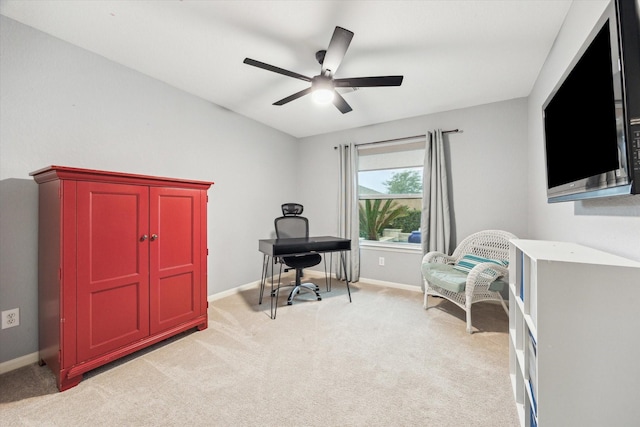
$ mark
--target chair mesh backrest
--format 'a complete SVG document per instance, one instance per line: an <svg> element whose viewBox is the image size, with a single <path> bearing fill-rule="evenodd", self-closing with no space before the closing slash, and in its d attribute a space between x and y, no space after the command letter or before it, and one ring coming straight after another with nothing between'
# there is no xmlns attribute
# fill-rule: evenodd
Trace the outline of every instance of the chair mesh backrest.
<svg viewBox="0 0 640 427"><path fill-rule="evenodd" d="M307 218L298 216L284 216L275 219L275 229L277 238L289 238L308 237L308 230L309 230Z"/></svg>

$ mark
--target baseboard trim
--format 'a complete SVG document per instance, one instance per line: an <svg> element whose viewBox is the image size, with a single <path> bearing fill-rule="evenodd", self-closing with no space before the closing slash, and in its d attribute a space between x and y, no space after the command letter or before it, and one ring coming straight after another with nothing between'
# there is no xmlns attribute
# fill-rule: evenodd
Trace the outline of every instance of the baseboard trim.
<svg viewBox="0 0 640 427"><path fill-rule="evenodd" d="M4 362L0 363L0 375L23 367L39 361L39 352L35 352Z"/></svg>
<svg viewBox="0 0 640 427"><path fill-rule="evenodd" d="M212 302L226 297L232 295L236 294L245 290L251 289L260 285L260 281L252 282L214 294L208 296L207 299L208 302Z"/></svg>
<svg viewBox="0 0 640 427"><path fill-rule="evenodd" d="M207 300L208 302L212 302L228 296L233 295L252 288L259 287L260 283L260 279L256 281L252 282L242 285L217 293L210 295L208 295ZM316 277L324 277L324 273L316 272L309 270L305 270L305 274ZM294 275L294 273L288 272L282 274L282 279L290 280Z"/></svg>

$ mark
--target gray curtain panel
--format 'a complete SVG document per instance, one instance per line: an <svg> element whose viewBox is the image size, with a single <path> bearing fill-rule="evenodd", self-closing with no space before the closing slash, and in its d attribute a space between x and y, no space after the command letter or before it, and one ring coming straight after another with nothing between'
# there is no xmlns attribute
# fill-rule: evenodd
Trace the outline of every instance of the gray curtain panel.
<svg viewBox="0 0 640 427"><path fill-rule="evenodd" d="M447 178L447 163L444 150L443 134L441 128L427 133L425 152L423 179L423 201L421 221L421 239L423 255L431 251L438 251L450 254L450 221L449 196Z"/></svg>
<svg viewBox="0 0 640 427"><path fill-rule="evenodd" d="M347 238L351 239L351 250L347 257L347 264L348 280L351 282L358 282L360 273L359 219L358 190L358 160L357 147L353 144L342 144L338 146L340 167L338 213L338 219L339 237ZM344 274L338 262L336 273L337 278L343 280Z"/></svg>

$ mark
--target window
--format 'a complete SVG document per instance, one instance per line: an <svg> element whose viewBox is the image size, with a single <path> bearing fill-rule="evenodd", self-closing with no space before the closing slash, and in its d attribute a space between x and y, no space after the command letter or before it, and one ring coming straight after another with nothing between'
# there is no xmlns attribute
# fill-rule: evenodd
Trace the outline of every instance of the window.
<svg viewBox="0 0 640 427"><path fill-rule="evenodd" d="M390 144L373 144L358 146L358 191L360 222L359 236L364 239L364 243L372 241L412 246L420 243L420 225L421 221L424 149L425 142L424 137Z"/></svg>

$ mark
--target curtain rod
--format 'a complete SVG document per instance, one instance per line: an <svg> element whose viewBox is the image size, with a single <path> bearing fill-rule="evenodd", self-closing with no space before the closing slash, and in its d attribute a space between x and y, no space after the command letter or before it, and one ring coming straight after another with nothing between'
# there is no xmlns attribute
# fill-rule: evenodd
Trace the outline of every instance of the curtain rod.
<svg viewBox="0 0 640 427"><path fill-rule="evenodd" d="M402 140L415 138L426 137L426 134L420 134L422 135L418 135L400 138L385 140L370 142L365 143L355 144L355 146L360 146L373 144L384 143L400 141ZM442 131L443 134L456 133L462 132L461 130L456 128L456 129ZM334 145L334 149L338 149L339 147Z"/></svg>
<svg viewBox="0 0 640 427"><path fill-rule="evenodd" d="M418 135L400 138L385 140L371 142L356 144L354 145L358 146L374 144L400 141L402 140L415 138L426 137L426 134L420 134L422 135ZM462 132L458 129L451 129L453 130L448 130L442 131L443 134L454 133Z"/></svg>

